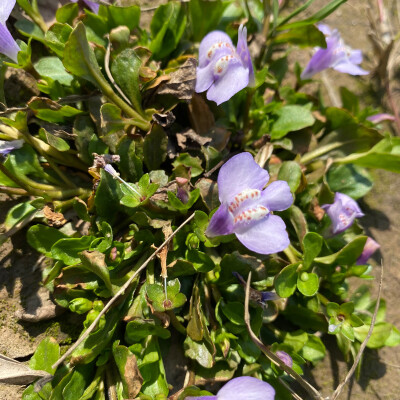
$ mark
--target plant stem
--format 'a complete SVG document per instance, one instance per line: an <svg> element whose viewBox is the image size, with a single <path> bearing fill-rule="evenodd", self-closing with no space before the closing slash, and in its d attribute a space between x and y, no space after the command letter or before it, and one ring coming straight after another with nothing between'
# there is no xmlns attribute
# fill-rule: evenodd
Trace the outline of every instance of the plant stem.
<svg viewBox="0 0 400 400"><path fill-rule="evenodd" d="M350 142L335 142L330 144L329 144L318 148L314 150L303 155L300 160L300 163L305 164L306 164L312 161L316 158L344 145L345 144Z"/></svg>
<svg viewBox="0 0 400 400"><path fill-rule="evenodd" d="M186 333L186 329L177 318L173 310L168 310L167 313L170 318L171 323L174 328L180 333L186 336L187 332Z"/></svg>
<svg viewBox="0 0 400 400"><path fill-rule="evenodd" d="M287 257L291 264L293 264L297 262L298 260L293 253L291 247L290 249L291 245L284 250L283 251L284 253Z"/></svg>

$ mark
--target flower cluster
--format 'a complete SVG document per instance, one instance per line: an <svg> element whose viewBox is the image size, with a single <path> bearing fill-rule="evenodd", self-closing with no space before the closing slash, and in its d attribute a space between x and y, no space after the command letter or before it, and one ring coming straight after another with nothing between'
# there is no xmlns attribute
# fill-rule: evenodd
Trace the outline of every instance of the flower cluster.
<svg viewBox="0 0 400 400"><path fill-rule="evenodd" d="M4 0L0 2L0 53L5 55L17 63L17 55L20 50L20 48L16 42L7 28L6 22L10 15L15 5L16 0Z"/></svg>
<svg viewBox="0 0 400 400"><path fill-rule="evenodd" d="M210 237L234 233L240 242L249 249L260 254L271 254L284 250L290 243L285 224L279 216L273 215L271 211L281 211L290 207L293 202L293 197L286 181L275 181L263 190L269 179L269 173L258 165L250 153L245 152L234 156L221 167L218 178L219 197L221 204L213 216L206 231L206 235Z"/></svg>
<svg viewBox="0 0 400 400"><path fill-rule="evenodd" d="M362 61L362 54L361 50L354 50L345 44L337 29L331 30L327 25L319 24L318 29L325 35L327 47L326 49L317 47L313 56L304 70L301 75L301 79L309 79L317 73L329 68L333 68L337 71L354 75L365 75L369 73L358 66Z"/></svg>
<svg viewBox="0 0 400 400"><path fill-rule="evenodd" d="M196 92L199 93L207 90L207 100L215 101L218 105L228 100L235 94L249 85L254 85L254 73L249 51L247 45L247 29L241 24L238 31L238 41L236 50L228 34L221 31L215 31L211 32L204 37L200 44L199 51L199 64L197 71Z"/></svg>
<svg viewBox="0 0 400 400"><path fill-rule="evenodd" d="M269 384L256 378L247 376L235 378L226 383L218 392L216 396L186 397L186 400L261 400L275 400L275 389Z"/></svg>

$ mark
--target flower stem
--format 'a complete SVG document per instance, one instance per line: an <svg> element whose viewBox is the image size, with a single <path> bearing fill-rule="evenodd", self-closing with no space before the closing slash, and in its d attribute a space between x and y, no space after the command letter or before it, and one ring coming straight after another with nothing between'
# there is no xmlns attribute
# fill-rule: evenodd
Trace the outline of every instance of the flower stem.
<svg viewBox="0 0 400 400"><path fill-rule="evenodd" d="M321 156L333 150L342 146L349 142L343 143L345 142L335 142L330 144L329 144L318 148L314 150L303 155L300 160L300 163L305 164L306 164L312 161L316 158Z"/></svg>
<svg viewBox="0 0 400 400"><path fill-rule="evenodd" d="M290 245L284 250L283 251L284 253L287 257L291 264L293 264L297 262L298 260L293 253L291 246Z"/></svg>
<svg viewBox="0 0 400 400"><path fill-rule="evenodd" d="M187 334L186 329L182 324L177 318L173 310L168 310L167 313L170 318L170 321L173 327L180 333L184 335L186 335Z"/></svg>

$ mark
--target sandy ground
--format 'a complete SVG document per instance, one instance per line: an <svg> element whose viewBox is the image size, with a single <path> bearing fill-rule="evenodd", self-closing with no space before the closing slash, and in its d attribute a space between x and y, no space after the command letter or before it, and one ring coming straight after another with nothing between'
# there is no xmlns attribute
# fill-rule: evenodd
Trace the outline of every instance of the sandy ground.
<svg viewBox="0 0 400 400"><path fill-rule="evenodd" d="M0 247L0 352L10 357L27 360L43 337L49 335L65 340L73 322L61 317L48 321L38 323L22 322L17 320L15 313L41 306L47 301L45 290L40 288L40 270L32 271L38 257L26 244L24 230ZM400 314L398 310L398 295L400 288L400 257L397 252L400 247L400 191L400 175L380 171L376 173L376 185L366 198L362 206L366 216L361 220L369 235L373 236L380 244L384 262L383 296L387 302L387 320L400 328ZM342 399L363 400L395 400L400 398L400 382L398 378L400 370L400 348L389 348L378 351L366 351L359 382L352 381L341 396ZM337 28L350 46L363 49L365 56L364 69L371 69L375 62L372 48L367 36L369 28L366 10L370 3L374 7L375 2L364 0L351 0L328 18L327 23ZM328 341L329 354L324 361L307 376L311 383L318 387L325 396L329 396L347 372L348 367L335 347L334 339ZM328 79L334 90L341 86L352 88L361 94L368 82L368 78L359 80L333 71L328 73ZM21 398L23 388L0 384L0 400L16 400ZM0 222L4 220L5 210L19 201L7 199L1 196ZM295 56L304 67L309 57L305 49ZM309 16L323 5L327 4L328 0L316 0L309 12ZM379 266L375 270L375 275L379 275ZM380 104L381 98L375 98L376 103ZM372 9L376 16L376 8Z"/></svg>

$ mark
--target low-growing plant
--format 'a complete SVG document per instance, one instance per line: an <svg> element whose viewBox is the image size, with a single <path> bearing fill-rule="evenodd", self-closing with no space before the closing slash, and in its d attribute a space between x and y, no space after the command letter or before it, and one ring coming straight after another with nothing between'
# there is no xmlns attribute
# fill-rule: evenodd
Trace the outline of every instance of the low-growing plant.
<svg viewBox="0 0 400 400"><path fill-rule="evenodd" d="M363 209L357 203L374 185L369 169L379 168L400 173L400 141L375 118L379 111L361 104L356 94L341 87L341 107L329 106L320 93L303 92L315 74L327 68L363 76L361 51L348 48L337 31L318 24L346 0L333 0L310 18L301 17L313 0L288 13L277 0L244 0L243 7L233 0L170 2L156 7L148 28L140 24L141 14L152 12L135 5L122 7L98 1L66 4L57 10L55 23L48 27L42 18L36 0L16 0L28 17L14 22L22 40L14 41L5 24L13 5L3 11L1 30L7 32L0 41L2 78L8 67L23 69L35 79L37 95L2 112L0 130L2 161L0 165L0 192L21 196L21 201L6 214L4 240L28 224L27 242L50 261L43 270L43 281L58 305L84 316L82 335L61 358L58 342L46 339L32 358L29 366L55 376L41 387L28 386L22 399L165 399L173 389L172 400L212 395L201 387L216 382L229 382L211 399L250 395L280 399L291 398L291 382L300 378L305 365L316 365L326 356L324 337L333 334L347 362L355 358L369 333L368 348L399 345L400 332L385 320L384 301L374 315L375 302L366 285L350 291L349 277L372 281L369 258L379 245L365 235L362 226ZM171 342L180 342L184 359L180 387L171 387L163 361L176 357L169 349ZM308 66L289 65L288 54L293 47L318 47ZM0 99L6 103L14 99L1 85Z"/></svg>

